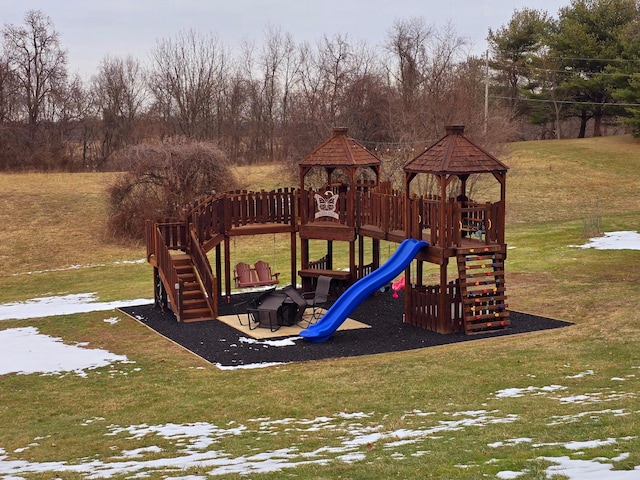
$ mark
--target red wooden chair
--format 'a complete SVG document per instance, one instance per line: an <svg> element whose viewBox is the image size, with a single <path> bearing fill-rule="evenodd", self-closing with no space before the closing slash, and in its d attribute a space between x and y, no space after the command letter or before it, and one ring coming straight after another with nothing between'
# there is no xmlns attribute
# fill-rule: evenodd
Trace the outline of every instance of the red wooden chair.
<svg viewBox="0 0 640 480"><path fill-rule="evenodd" d="M271 273L271 268L269 264L263 261L259 261L254 264L254 267L259 285L274 285L279 283L279 272L275 273Z"/></svg>
<svg viewBox="0 0 640 480"><path fill-rule="evenodd" d="M235 284L236 288L252 287L256 285L257 279L254 271L249 264L241 262L236 265L234 271L234 276Z"/></svg>

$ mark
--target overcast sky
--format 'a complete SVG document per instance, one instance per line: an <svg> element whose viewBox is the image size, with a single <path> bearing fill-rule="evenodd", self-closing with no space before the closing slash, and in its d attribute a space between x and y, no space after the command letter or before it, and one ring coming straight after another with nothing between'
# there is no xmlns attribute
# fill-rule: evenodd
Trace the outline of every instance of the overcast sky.
<svg viewBox="0 0 640 480"><path fill-rule="evenodd" d="M7 24L22 25L27 10L39 10L50 17L61 37L62 47L69 52L69 72L80 74L86 78L96 73L100 61L106 56L123 57L130 54L144 63L158 39L174 38L177 33L191 29L207 34L215 32L222 43L232 48L238 47L243 39L255 40L259 45L263 39L266 27L271 25L291 34L296 42L320 40L325 34L330 37L337 34L346 35L354 41L363 40L375 46L383 44L395 20L423 17L427 24L441 29L450 24L458 35L469 39L473 53L480 53L486 50L486 37L489 28L496 29L506 24L516 10L526 7L546 11L555 17L559 8L571 4L569 0L300 0L24 0L0 0L0 19L3 26Z"/></svg>

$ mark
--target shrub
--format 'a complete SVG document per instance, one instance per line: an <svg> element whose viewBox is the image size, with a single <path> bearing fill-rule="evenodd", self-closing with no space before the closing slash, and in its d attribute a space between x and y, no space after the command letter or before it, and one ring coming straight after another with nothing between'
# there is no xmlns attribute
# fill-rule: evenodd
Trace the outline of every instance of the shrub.
<svg viewBox="0 0 640 480"><path fill-rule="evenodd" d="M199 197L210 194L215 191L235 190L237 183L226 156L218 147L210 143L181 140L145 143L132 146L119 153L115 160L120 169L127 170L108 188L109 198L109 228L115 236L136 239L143 239L145 220L155 221L166 218L177 218L187 204Z"/></svg>

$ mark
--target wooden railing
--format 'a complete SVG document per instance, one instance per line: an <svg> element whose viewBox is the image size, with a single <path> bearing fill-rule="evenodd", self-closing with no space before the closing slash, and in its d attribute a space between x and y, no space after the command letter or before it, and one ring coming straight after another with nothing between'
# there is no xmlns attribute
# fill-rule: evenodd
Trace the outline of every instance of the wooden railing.
<svg viewBox="0 0 640 480"><path fill-rule="evenodd" d="M300 225L318 221L348 225L351 221L354 227L373 226L385 233L406 230L409 237L422 239L427 234L432 245L447 248L460 245L465 231L468 238L475 238L468 235L480 229L473 228L483 226L482 243L504 243L504 206L501 202L480 204L469 202L461 203L451 199L443 204L438 196L412 196L407 200L403 192L388 188L378 190L362 189L355 191L354 212L348 212L348 193L339 190L335 210L339 218L323 217L315 218L318 207L315 197L316 191L308 190L281 189L269 192L236 191L207 198L193 204L187 214L185 222L193 226L206 252L233 228L256 224L288 224L295 228L299 216ZM169 244L171 249L185 241L186 230L167 230L166 234L171 240ZM166 222L164 229L177 228ZM406 219L407 211L411 216Z"/></svg>
<svg viewBox="0 0 640 480"><path fill-rule="evenodd" d="M325 270L329 268L328 263L328 259L327 254L319 259L314 261L310 261L308 265L309 270L310 269L316 269Z"/></svg>
<svg viewBox="0 0 640 480"><path fill-rule="evenodd" d="M472 237L486 244L497 243L504 243L504 217L501 211L504 208L501 202L479 204L471 202L465 202L463 203L455 203L453 214L457 224L453 225L456 230L455 244L459 246L463 235Z"/></svg>
<svg viewBox="0 0 640 480"><path fill-rule="evenodd" d="M183 222L171 221L160 222L155 224L149 220L145 224L145 233L147 256L147 260L150 261L151 257L157 257L157 248L156 244L158 231L163 241L163 245L170 250L187 250L186 226Z"/></svg>
<svg viewBox="0 0 640 480"><path fill-rule="evenodd" d="M404 230L405 204L405 197L401 192L393 191L386 193L381 193L373 191L356 192L356 226L360 227L366 225L375 226L384 232L388 232L398 230Z"/></svg>
<svg viewBox="0 0 640 480"><path fill-rule="evenodd" d="M202 245L207 246L206 250L220 241L222 236L229 232L233 228L257 224L287 224L295 227L298 214L296 209L297 199L297 192L293 189L285 188L272 191L266 191L254 192L239 190L201 199L190 205L186 215L186 223L193 226Z"/></svg>
<svg viewBox="0 0 640 480"><path fill-rule="evenodd" d="M163 237L162 229L157 226L154 233L154 253L156 261L156 265L164 286L173 311L178 321L180 321L182 313L182 299L183 283L179 277L176 269L171 259L171 254L167 243L167 239Z"/></svg>
<svg viewBox="0 0 640 480"><path fill-rule="evenodd" d="M196 231L193 227L190 231L190 252L192 261L202 284L207 302L208 305L214 318L217 317L218 304L214 300L217 287L216 279L213 275L211 266L207 256L200 243L196 235Z"/></svg>
<svg viewBox="0 0 640 480"><path fill-rule="evenodd" d="M449 212L445 209L444 224L441 215L442 205L440 200L436 197L419 197L414 195L409 200L409 210L411 213L407 227L410 238L422 239L425 231L429 231L431 244L439 246L447 246L452 236L449 232L451 229L451 221L449 217Z"/></svg>
<svg viewBox="0 0 640 480"><path fill-rule="evenodd" d="M405 322L421 328L445 334L464 331L464 319L460 293L457 281L451 281L446 288L445 307L444 318L440 314L440 285L410 286L404 290L409 297L408 301L409 307L406 311Z"/></svg>
<svg viewBox="0 0 640 480"><path fill-rule="evenodd" d="M485 244L504 243L504 207L501 202L480 204L469 202L463 204L452 199L443 204L439 200L419 197L413 197L409 199L411 216L408 220L408 233L410 237L422 239L427 230L430 235L429 239L431 245L445 248L461 245L463 236Z"/></svg>
<svg viewBox="0 0 640 480"><path fill-rule="evenodd" d="M165 220L167 221L160 222L156 224L157 229L164 241L164 245L171 250L186 250L188 247L188 233L187 224L184 222L172 220Z"/></svg>
<svg viewBox="0 0 640 480"><path fill-rule="evenodd" d="M296 192L292 189L285 188L267 192L263 191L257 192L239 191L227 193L224 197L225 231L233 227L255 224L273 223L294 225L296 219L295 200Z"/></svg>
<svg viewBox="0 0 640 480"><path fill-rule="evenodd" d="M156 228L155 224L148 220L145 223L145 232L146 252L146 256L148 262L151 258L155 256L155 238L154 236Z"/></svg>
<svg viewBox="0 0 640 480"><path fill-rule="evenodd" d="M220 235L224 235L225 231L224 226L225 215L224 214L224 195L217 195L219 196L208 197L199 200L190 205L186 217L186 221L190 226L190 228L195 228L197 237L203 245Z"/></svg>

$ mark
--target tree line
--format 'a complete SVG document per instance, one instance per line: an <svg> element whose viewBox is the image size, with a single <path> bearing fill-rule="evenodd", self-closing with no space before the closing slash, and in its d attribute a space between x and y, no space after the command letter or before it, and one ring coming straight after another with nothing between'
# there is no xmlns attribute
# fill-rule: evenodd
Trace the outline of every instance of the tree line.
<svg viewBox="0 0 640 480"><path fill-rule="evenodd" d="M526 9L515 11L509 24L488 33L490 56L470 55L470 44L449 25L443 28L428 25L423 18L399 19L391 25L383 45L375 46L340 35L322 37L316 43L298 42L278 27L268 26L261 44L246 41L233 50L212 33L189 30L158 41L144 62L132 56L104 58L88 82L69 74L66 54L52 20L40 10L27 11L22 25L4 25L0 58L0 169L102 170L127 167L114 160L124 148L146 142L180 138L215 143L234 163L296 162L328 136L334 126L347 126L350 134L381 157L404 162L443 134L446 124L466 124L466 133L487 145L534 135L532 128L554 130L556 137L585 136L587 123L593 118L595 136L602 133L602 123L626 118L632 128L639 128L640 69L638 63L638 6L635 0L573 0L570 6L561 8L556 19L545 12Z"/></svg>
<svg viewBox="0 0 640 480"><path fill-rule="evenodd" d="M510 118L524 118L530 124L552 133L553 138L571 137L573 133L568 130L577 124L577 138L586 137L588 122L592 120L594 136L602 136L604 124L623 121L636 137L640 134L640 3L636 0L573 0L570 5L559 9L557 17L550 16L547 12L525 8L515 12L509 22L495 31L490 30L488 37L491 54L490 64L493 72L492 93L494 98L510 109Z"/></svg>

